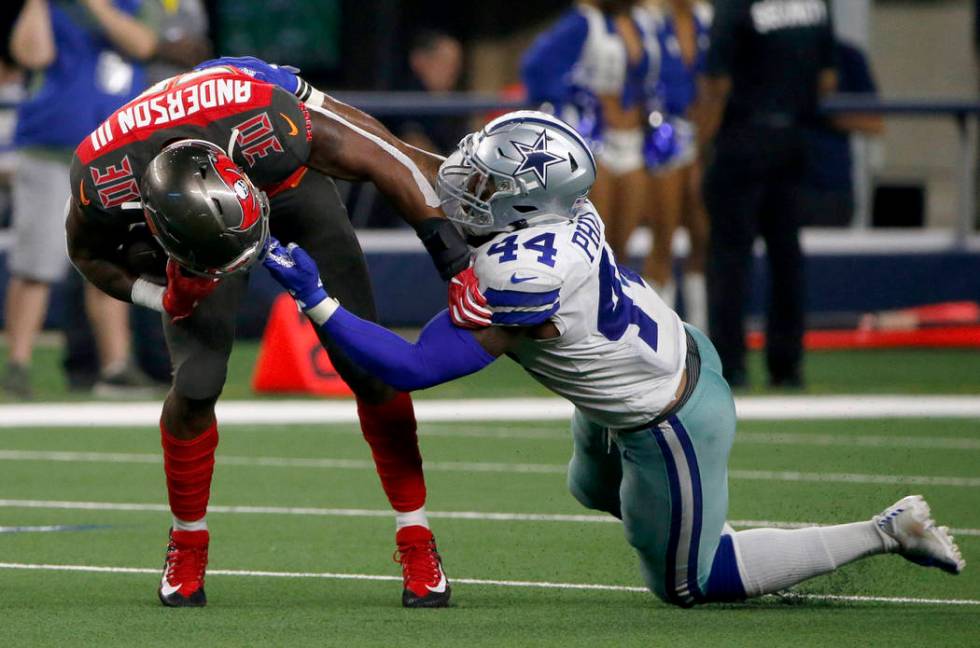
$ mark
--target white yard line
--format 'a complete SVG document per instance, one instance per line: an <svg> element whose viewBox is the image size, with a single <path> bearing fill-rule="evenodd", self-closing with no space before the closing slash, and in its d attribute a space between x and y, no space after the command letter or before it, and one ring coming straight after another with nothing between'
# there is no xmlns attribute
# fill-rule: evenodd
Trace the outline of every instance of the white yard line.
<svg viewBox="0 0 980 648"><path fill-rule="evenodd" d="M469 511L426 511L429 518L480 521L509 522L540 522L618 524L620 520L608 515L584 514L559 514ZM302 516L388 518L394 514L389 510L340 508L249 506L226 506L211 504L208 508L209 514L260 515L287 515ZM0 499L0 508L14 508L64 510L77 510L168 513L170 509L167 504L45 500ZM730 524L737 528L802 528L824 524L835 524L840 522L794 522L763 520L729 520ZM980 536L980 529L955 528L950 530L954 535L967 536Z"/></svg>
<svg viewBox="0 0 980 648"><path fill-rule="evenodd" d="M738 480L872 484L925 485L973 488L980 486L980 477L903 475L878 475L874 474L749 470L729 470L729 477ZM138 464L157 464L162 462L160 455L148 453L118 453L94 452L0 450L0 461L35 461ZM230 466L371 470L375 470L375 464L369 460L325 458L254 457L218 455L219 465ZM530 474L566 474L567 464L508 463L504 462L466 462L426 461L426 471L447 472Z"/></svg>
<svg viewBox="0 0 980 648"><path fill-rule="evenodd" d="M611 591L650 594L645 588L633 586L586 583L572 583L541 581L527 581L463 578L452 578L453 584L540 589ZM389 575L323 572L294 572L208 569L208 577L221 576L263 578L313 579L399 582L402 577ZM980 600L966 599L941 599L910 597L884 597L847 595L791 594L792 598L800 600L823 600L847 602L865 602L951 606L980 605ZM46 564L0 562L0 569L15 570L113 574L159 574L161 569L155 568Z"/></svg>
<svg viewBox="0 0 980 648"><path fill-rule="evenodd" d="M768 445L788 445L899 448L914 448L948 450L980 450L980 438L897 435L879 435L812 433L747 432L739 431L736 435L735 444ZM570 444L570 433L562 422L555 428L508 425L502 426L489 424L481 426L449 424L445 421L420 425L419 436L455 439L545 440ZM352 436L361 436L360 428L353 426L327 428L324 432ZM231 431L260 427L252 425L232 426ZM90 433L91 428L78 428Z"/></svg>
<svg viewBox="0 0 980 648"><path fill-rule="evenodd" d="M41 533L56 532L77 531L94 530L104 528L104 525L38 525L34 526L0 526L0 534L23 533Z"/></svg>
<svg viewBox="0 0 980 648"><path fill-rule="evenodd" d="M940 417L980 419L980 397L972 396L827 396L741 397L736 399L737 413L742 420L785 420ZM0 406L0 427L70 427L103 426L126 427L158 425L160 402L106 403L85 402L78 403L18 404ZM559 398L517 399L416 400L415 405L417 418L422 422L495 421L535 421L568 420L573 412L571 404ZM218 406L218 418L222 425L262 425L356 423L356 407L354 401L270 400L266 401L221 401Z"/></svg>

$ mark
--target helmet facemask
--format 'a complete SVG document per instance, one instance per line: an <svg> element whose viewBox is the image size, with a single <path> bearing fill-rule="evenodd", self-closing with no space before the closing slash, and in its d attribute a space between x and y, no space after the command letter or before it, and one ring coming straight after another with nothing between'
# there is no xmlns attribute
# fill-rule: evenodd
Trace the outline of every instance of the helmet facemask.
<svg viewBox="0 0 980 648"><path fill-rule="evenodd" d="M526 192L525 182L504 174L493 172L472 155L472 146L474 134L470 134L461 141L457 151L450 155L439 168L437 183L443 210L448 219L458 224L465 234L480 236L499 230L499 226L495 227L493 203L500 198L519 196Z"/></svg>
<svg viewBox="0 0 980 648"><path fill-rule="evenodd" d="M549 115L532 111L516 111L502 116L490 122L481 131L465 136L457 150L439 167L438 186L444 212L467 236L480 237L530 226L545 225L572 219L574 206L587 194L595 178L595 162L586 142L568 125Z"/></svg>

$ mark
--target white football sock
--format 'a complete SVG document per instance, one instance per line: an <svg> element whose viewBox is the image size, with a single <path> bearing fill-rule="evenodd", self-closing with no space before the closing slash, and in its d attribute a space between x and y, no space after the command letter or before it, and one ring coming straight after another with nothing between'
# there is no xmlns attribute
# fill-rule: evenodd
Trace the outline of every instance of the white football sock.
<svg viewBox="0 0 980 648"><path fill-rule="evenodd" d="M396 512L396 531L409 526L421 526L429 528L425 507L424 506L413 511L405 512Z"/></svg>
<svg viewBox="0 0 980 648"><path fill-rule="evenodd" d="M206 516L194 521L185 521L173 516L173 529L181 531L195 531L208 530L206 519Z"/></svg>
<svg viewBox="0 0 980 648"><path fill-rule="evenodd" d="M676 302L676 285L674 281L670 280L662 284L648 279L648 282L654 289L669 308L674 309Z"/></svg>
<svg viewBox="0 0 980 648"><path fill-rule="evenodd" d="M810 578L830 572L843 565L862 558L895 550L899 546L895 540L879 532L872 521L824 527L815 527L793 530L771 529L755 529L738 532L733 535L740 574L747 596L752 597L781 590Z"/></svg>
<svg viewBox="0 0 980 648"><path fill-rule="evenodd" d="M685 309L685 320L702 331L707 331L707 303L706 282L704 274L687 272L683 278L682 287Z"/></svg>

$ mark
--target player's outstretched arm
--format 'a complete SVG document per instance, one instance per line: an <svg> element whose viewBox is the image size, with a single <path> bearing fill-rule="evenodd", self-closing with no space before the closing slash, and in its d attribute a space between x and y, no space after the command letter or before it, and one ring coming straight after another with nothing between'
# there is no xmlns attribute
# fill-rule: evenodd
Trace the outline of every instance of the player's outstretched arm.
<svg viewBox="0 0 980 648"><path fill-rule="evenodd" d="M434 386L477 371L491 363L515 343L518 333L494 327L474 332L454 326L445 310L426 325L416 343L410 343L385 328L357 317L329 298L321 283L316 265L306 252L293 244L283 248L274 238L263 263L277 281L286 288L314 323L331 337L355 363L390 386L403 391L410 391Z"/></svg>
<svg viewBox="0 0 980 648"><path fill-rule="evenodd" d="M355 109L329 98L323 103L331 109L310 107L313 135L309 165L325 174L350 180L373 182L399 208L407 222L414 225L429 218L443 218L439 198L433 185L442 158L426 153L399 140L374 119Z"/></svg>
<svg viewBox="0 0 980 648"><path fill-rule="evenodd" d="M470 252L467 244L441 211L441 202L434 188L434 183L442 158L411 146L392 135L381 123L361 111L326 96L319 109L309 104L313 137L308 165L328 175L351 180L372 182L396 207L408 223L414 227L419 237L432 257L442 277L447 280L468 266Z"/></svg>

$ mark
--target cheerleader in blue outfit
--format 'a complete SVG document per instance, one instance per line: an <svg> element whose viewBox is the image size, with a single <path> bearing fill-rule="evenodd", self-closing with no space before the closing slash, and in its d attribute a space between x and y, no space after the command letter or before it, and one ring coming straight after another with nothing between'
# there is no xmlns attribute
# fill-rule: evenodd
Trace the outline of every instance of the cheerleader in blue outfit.
<svg viewBox="0 0 980 648"><path fill-rule="evenodd" d="M707 303L704 273L708 238L708 220L701 193L702 170L698 157L694 131L687 113L696 96L697 76L702 72L709 43L711 7L706 3L695 0L660 0L652 3L650 9L656 16L656 31L661 53L660 75L655 89L645 149L646 162L650 171L649 196L657 207L651 221L654 241L652 252L645 261L643 275L655 285L655 289L670 306L674 306L676 290L672 269L672 241L675 230L682 225L688 230L690 246L681 286L686 321L703 330L707 330Z"/></svg>
<svg viewBox="0 0 980 648"><path fill-rule="evenodd" d="M643 153L645 124L647 119L649 96L659 69L659 51L651 14L635 0L598 0L578 3L551 28L539 36L523 57L521 73L530 100L549 105L554 113L573 125L592 144L598 163L598 178L590 193L590 199L606 220L606 238L619 258L626 259L625 248L630 234L646 213L649 203L647 194L648 182Z"/></svg>

